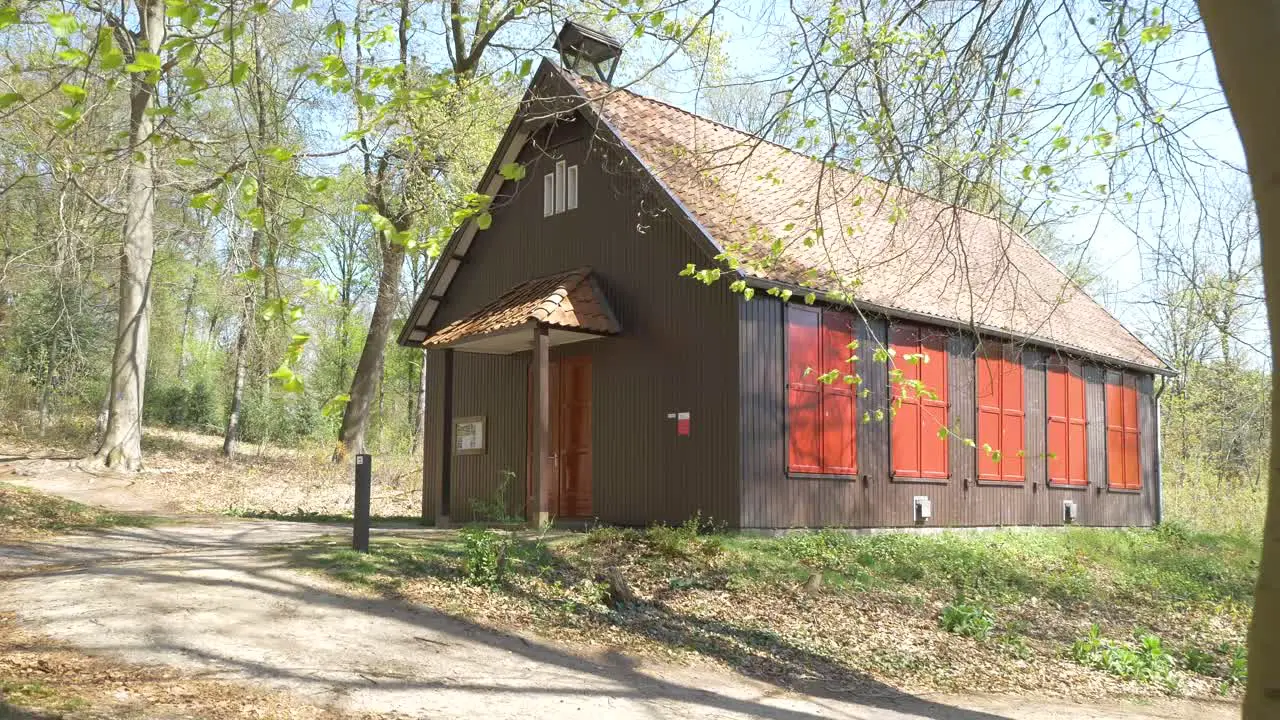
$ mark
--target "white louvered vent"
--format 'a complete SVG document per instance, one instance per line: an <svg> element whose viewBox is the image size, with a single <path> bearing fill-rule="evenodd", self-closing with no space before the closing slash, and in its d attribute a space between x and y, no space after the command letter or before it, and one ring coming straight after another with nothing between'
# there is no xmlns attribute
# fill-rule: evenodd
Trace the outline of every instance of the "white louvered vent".
<svg viewBox="0 0 1280 720"><path fill-rule="evenodd" d="M558 213L565 211L566 193L566 163L563 161L558 161L555 167L555 212Z"/></svg>
<svg viewBox="0 0 1280 720"><path fill-rule="evenodd" d="M544 176L544 202L543 206L544 218L570 210L577 209L579 205L579 169L577 165L567 166L566 161L558 161L553 173L549 173Z"/></svg>
<svg viewBox="0 0 1280 720"><path fill-rule="evenodd" d="M566 179L566 209L572 210L578 208L578 192L579 188L578 177L578 166L574 165L567 168Z"/></svg>
<svg viewBox="0 0 1280 720"><path fill-rule="evenodd" d="M548 217L555 214L555 191L556 185L554 173L549 173L544 176L544 217Z"/></svg>

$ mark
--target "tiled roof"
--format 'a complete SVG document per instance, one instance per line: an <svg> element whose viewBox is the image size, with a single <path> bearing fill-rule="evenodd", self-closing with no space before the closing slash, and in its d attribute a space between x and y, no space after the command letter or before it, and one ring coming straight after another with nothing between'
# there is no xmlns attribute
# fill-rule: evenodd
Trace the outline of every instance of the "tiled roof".
<svg viewBox="0 0 1280 720"><path fill-rule="evenodd" d="M842 169L667 104L561 70L584 95L595 100L594 109L718 246L744 261L739 270L749 278L811 288L821 294L842 290L837 277L857 279L853 300L907 314L978 327L1156 369L1168 367L1154 353L1019 234L1004 222Z"/></svg>
<svg viewBox="0 0 1280 720"><path fill-rule="evenodd" d="M425 340L423 345L428 348L449 346L465 339L511 329L530 323L544 323L554 327L605 334L615 334L620 331L616 320L596 285L589 268L579 268L524 282L514 287L489 304L450 324Z"/></svg>

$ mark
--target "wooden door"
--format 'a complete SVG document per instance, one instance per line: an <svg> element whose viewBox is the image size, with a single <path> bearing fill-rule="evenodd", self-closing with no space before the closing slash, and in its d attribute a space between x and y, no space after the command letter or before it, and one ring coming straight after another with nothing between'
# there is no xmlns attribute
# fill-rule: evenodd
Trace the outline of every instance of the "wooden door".
<svg viewBox="0 0 1280 720"><path fill-rule="evenodd" d="M556 517L590 517L592 513L592 499L591 366L590 357L569 357L551 361L549 368L550 427L551 431L550 446L555 469L553 477L554 485L550 490L550 511ZM532 427L533 415L532 377L530 377L527 482L528 507L534 507L533 482L535 469Z"/></svg>
<svg viewBox="0 0 1280 720"><path fill-rule="evenodd" d="M592 498L591 367L590 356L562 358L558 363L558 371L552 385L555 406L554 415L553 446L556 452L558 475L558 515L562 517L589 517L592 513Z"/></svg>

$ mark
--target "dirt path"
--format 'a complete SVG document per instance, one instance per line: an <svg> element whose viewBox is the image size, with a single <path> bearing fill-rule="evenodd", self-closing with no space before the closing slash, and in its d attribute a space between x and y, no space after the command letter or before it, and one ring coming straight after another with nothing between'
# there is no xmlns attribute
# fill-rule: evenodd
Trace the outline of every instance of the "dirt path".
<svg viewBox="0 0 1280 720"><path fill-rule="evenodd" d="M291 570L272 548L334 531L321 525L204 518L150 528L132 528L65 536L0 549L0 609L12 610L23 623L56 639L132 662L167 664L208 677L248 681L299 694L312 702L347 709L413 717L734 718L900 720L922 718L965 720L1092 718L1096 720L1137 720L1145 718L1229 718L1239 712L1229 705L1175 704L1096 708L1067 703L1004 698L915 697L891 690L854 696L835 687L821 697L796 695L719 670L641 664L620 654L588 657L543 641L495 632L418 606L355 594L320 576ZM65 472L18 479L39 489L119 508L137 502L124 485L116 493Z"/></svg>

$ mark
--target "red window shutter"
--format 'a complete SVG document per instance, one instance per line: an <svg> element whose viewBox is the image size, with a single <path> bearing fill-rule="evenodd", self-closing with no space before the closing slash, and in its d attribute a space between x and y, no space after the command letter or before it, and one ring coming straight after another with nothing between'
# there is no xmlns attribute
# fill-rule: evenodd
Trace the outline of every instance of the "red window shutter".
<svg viewBox="0 0 1280 720"><path fill-rule="evenodd" d="M1139 445L1140 434L1138 418L1138 397L1136 385L1136 379L1133 375L1125 374L1123 386L1124 408L1124 462L1126 483L1125 487L1129 489L1141 489L1141 485Z"/></svg>
<svg viewBox="0 0 1280 720"><path fill-rule="evenodd" d="M838 373L831 383L821 385L822 431L821 463L823 472L830 474L854 474L856 470L856 384L846 382L846 377L854 375L854 366L851 359L855 352L850 346L854 341L853 316L824 309L822 313L821 344L821 372L826 373L834 370Z"/></svg>
<svg viewBox="0 0 1280 720"><path fill-rule="evenodd" d="M1002 361L998 347L994 349L985 345L977 358L976 367L977 402L978 415L977 438L978 478L986 480L999 480L1001 476L1000 464L985 450L984 445L989 445L993 448L999 448L998 442L1002 435L1001 425Z"/></svg>
<svg viewBox="0 0 1280 720"><path fill-rule="evenodd" d="M921 352L925 356L919 364L921 378L927 391L921 398L922 411L921 444L921 476L931 478L948 478L949 471L948 434L939 432L950 427L948 393L948 367L947 336L941 332L921 330Z"/></svg>
<svg viewBox="0 0 1280 720"><path fill-rule="evenodd" d="M808 473L821 473L820 453L821 427L820 407L821 403L820 376L819 314L816 309L787 305L787 371L786 382L788 409L787 419L788 437L788 468L791 472Z"/></svg>
<svg viewBox="0 0 1280 720"><path fill-rule="evenodd" d="M1022 359L1006 347L1004 351L1002 372L1001 411L1001 479L1009 481L1021 481L1025 479L1025 460L1024 456L1025 434L1025 380Z"/></svg>
<svg viewBox="0 0 1280 720"><path fill-rule="evenodd" d="M893 475L918 477L921 471L920 450L921 407L918 394L904 383L891 382L891 399L896 410L891 419L891 467ZM920 352L920 329L912 325L892 324L890 331L890 348L893 352L892 368L901 371L903 381L917 380L920 376L920 364L908 362L901 358Z"/></svg>
<svg viewBox="0 0 1280 720"><path fill-rule="evenodd" d="M1078 361L1051 363L1046 374L1047 393L1048 445L1048 476L1051 483L1080 486L1087 485L1087 424L1083 367Z"/></svg>
<svg viewBox="0 0 1280 720"><path fill-rule="evenodd" d="M948 440L939 436L940 429L949 427L946 336L940 332L932 332L913 325L893 324L890 333L890 347L894 351L893 368L902 372L903 383L893 384L892 393L897 409L891 423L891 467L894 475L908 477L948 478ZM918 380L925 386L923 394L907 384ZM908 361L906 357L916 355L923 357Z"/></svg>
<svg viewBox="0 0 1280 720"><path fill-rule="evenodd" d="M1128 487L1128 482L1125 464L1125 395L1122 380L1117 372L1109 376L1106 391L1107 436L1108 482L1109 486L1123 489Z"/></svg>
<svg viewBox="0 0 1280 720"><path fill-rule="evenodd" d="M1021 360L1008 349L998 345L987 345L978 356L976 366L978 394L978 479L991 480L1020 481L1024 479L1024 459L1022 455L1025 435L1024 380ZM1000 458L998 463L993 452L998 450ZM986 446L990 446L992 452L987 451Z"/></svg>
<svg viewBox="0 0 1280 720"><path fill-rule="evenodd" d="M1072 485L1084 486L1088 484L1087 471L1087 428L1085 383L1083 377L1083 367L1078 361L1071 361L1067 366L1068 398L1068 482Z"/></svg>

